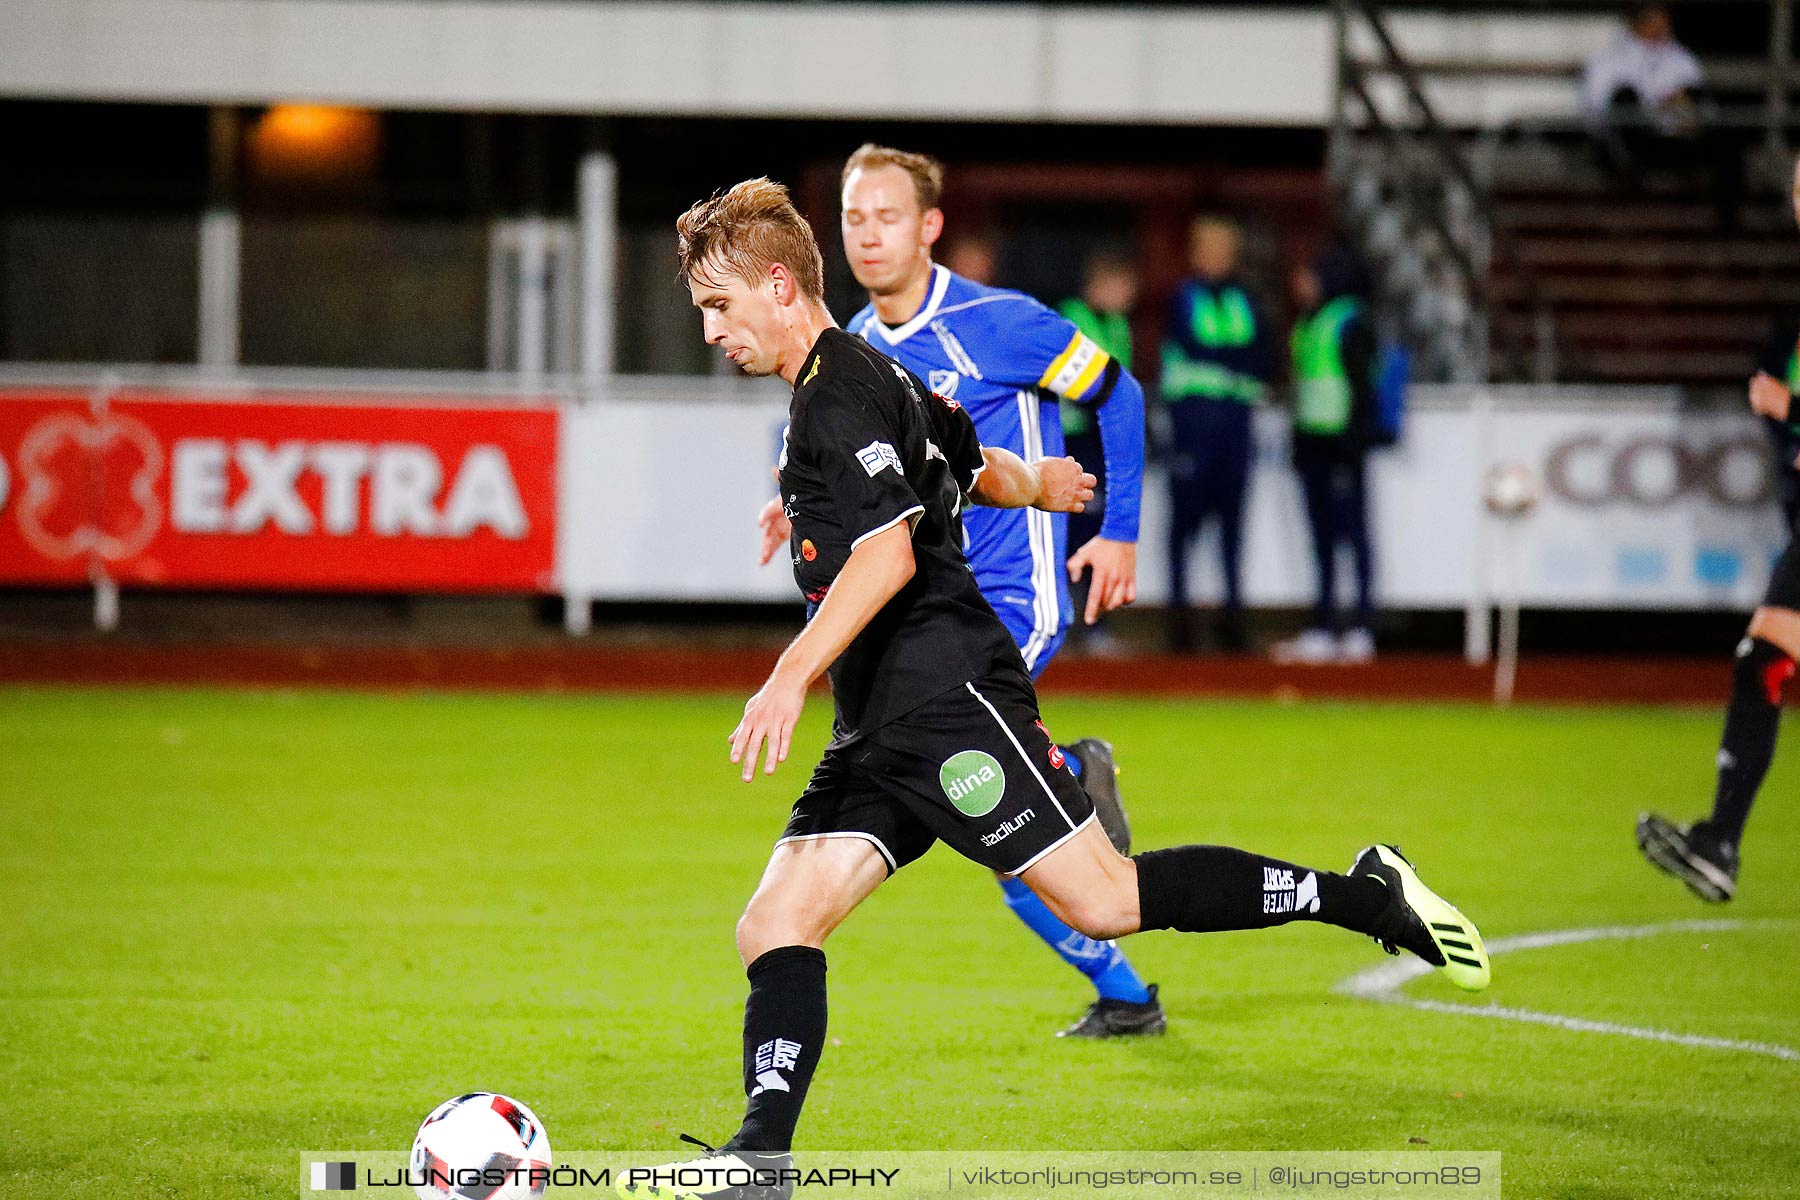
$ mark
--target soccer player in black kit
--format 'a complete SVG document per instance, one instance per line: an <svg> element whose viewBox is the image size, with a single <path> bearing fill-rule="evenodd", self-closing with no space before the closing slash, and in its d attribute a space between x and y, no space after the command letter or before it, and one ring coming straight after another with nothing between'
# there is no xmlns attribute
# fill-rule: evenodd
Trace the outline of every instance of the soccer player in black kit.
<svg viewBox="0 0 1800 1200"><path fill-rule="evenodd" d="M1719 904L1734 898L1740 861L1739 848L1747 818L1773 758L1785 689L1800 658L1800 545L1795 538L1793 497L1783 496L1789 522L1789 544L1774 565L1763 603L1755 610L1734 655L1733 682L1717 758L1717 781L1712 813L1684 827L1652 812L1640 815L1636 836L1641 852L1655 866L1682 880L1697 896ZM1800 383L1800 324L1782 321L1759 355L1758 370L1748 384L1748 401L1752 411L1774 424L1784 489L1800 460L1800 412L1793 409L1794 390ZM1800 223L1800 164L1796 162L1793 192L1795 219Z"/></svg>
<svg viewBox="0 0 1800 1200"><path fill-rule="evenodd" d="M1122 857L1095 820L1093 807L1040 721L1034 688L1013 639L981 595L960 548L962 502L1076 512L1094 483L1070 458L1029 462L980 444L969 416L858 338L838 329L823 304L823 263L812 232L779 185L757 178L697 204L678 221L680 268L702 317L705 338L752 375L778 375L795 387L779 469L796 579L810 606L807 626L784 652L729 739L744 781L785 761L809 684L828 669L835 696L834 736L794 808L736 931L750 986L743 1031L744 1123L723 1147L652 1178L621 1176L624 1196L784 1198L792 1189L791 1141L826 1035L826 937L883 881L941 840L982 867L1022 879L1070 926L1100 940L1157 928L1197 932L1271 927L1299 919L1332 923L1422 957L1471 991L1488 984L1489 960L1475 926L1427 887L1392 846L1367 847L1344 876L1219 846L1191 845Z"/></svg>

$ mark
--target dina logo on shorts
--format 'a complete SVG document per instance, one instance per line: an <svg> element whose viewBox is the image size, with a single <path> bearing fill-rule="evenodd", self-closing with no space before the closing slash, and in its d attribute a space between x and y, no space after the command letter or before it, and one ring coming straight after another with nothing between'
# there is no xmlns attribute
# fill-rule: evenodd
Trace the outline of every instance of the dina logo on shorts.
<svg viewBox="0 0 1800 1200"><path fill-rule="evenodd" d="M984 816L998 806L1004 794L1005 784L1003 768L990 754L976 750L965 750L944 761L940 769L940 783L946 795L960 812L972 817Z"/></svg>

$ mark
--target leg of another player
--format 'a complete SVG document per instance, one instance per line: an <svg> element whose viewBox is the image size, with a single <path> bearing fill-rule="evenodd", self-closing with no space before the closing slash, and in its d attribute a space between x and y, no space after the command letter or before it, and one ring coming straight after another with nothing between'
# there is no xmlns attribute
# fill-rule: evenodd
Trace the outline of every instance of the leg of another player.
<svg viewBox="0 0 1800 1200"><path fill-rule="evenodd" d="M1733 863L1747 818L1774 755L1784 688L1796 672L1796 659L1800 659L1800 612L1779 607L1761 607L1753 614L1746 638L1737 653L1733 692L1721 741L1718 784L1712 813L1706 823L1713 834L1732 848Z"/></svg>
<svg viewBox="0 0 1800 1200"><path fill-rule="evenodd" d="M1100 1001L1126 1005L1149 1005L1153 994L1133 967L1115 941L1092 938L1072 928L1050 910L1032 889L1019 879L999 877L999 882L1009 909L1065 962L1090 980Z"/></svg>
<svg viewBox="0 0 1800 1200"><path fill-rule="evenodd" d="M812 1076L816 1070L826 1031L826 961L822 947L826 938L888 875L887 861L869 841L855 837L835 837L790 842L777 846L737 928L737 945L748 972L750 991L744 1017L743 1076L748 1105L742 1126L726 1145L727 1150L768 1153L788 1152Z"/></svg>
<svg viewBox="0 0 1800 1200"><path fill-rule="evenodd" d="M1774 756L1784 691L1800 657L1800 612L1767 604L1757 609L1736 652L1731 693L1717 757L1717 783L1711 815L1684 828L1656 814L1645 813L1638 822L1638 845L1651 863L1682 880L1694 893L1711 902L1725 902L1735 897L1740 845L1747 819ZM1789 560L1785 554L1777 573Z"/></svg>
<svg viewBox="0 0 1800 1200"><path fill-rule="evenodd" d="M1089 825L1023 873L1023 878L1065 922L1095 938L1121 937L1147 929L1210 932L1267 928L1302 919L1336 925L1374 938L1390 948L1404 948L1444 970L1457 985L1474 991L1486 986L1489 976L1488 958L1472 922L1422 884L1408 862L1390 847L1372 846L1359 855L1347 876L1220 846L1192 845L1148 852L1129 858L1119 855L1097 827Z"/></svg>
<svg viewBox="0 0 1800 1200"><path fill-rule="evenodd" d="M997 877L1010 911L1065 962L1090 980L1098 997L1081 1018L1058 1036L1107 1037L1163 1033L1166 1022L1153 985L1146 985L1114 940L1089 938L1057 917L1029 887L1016 878ZM1118 846L1129 847L1129 827L1117 792L1110 744L1087 737L1071 745L1058 747L1072 773L1083 782L1098 809L1105 805L1103 823Z"/></svg>

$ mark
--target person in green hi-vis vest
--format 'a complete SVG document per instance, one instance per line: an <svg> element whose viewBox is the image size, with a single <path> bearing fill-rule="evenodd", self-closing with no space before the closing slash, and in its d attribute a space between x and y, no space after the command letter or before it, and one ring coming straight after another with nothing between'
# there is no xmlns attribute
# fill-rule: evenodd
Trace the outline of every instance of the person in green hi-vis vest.
<svg viewBox="0 0 1800 1200"><path fill-rule="evenodd" d="M1262 402L1275 364L1265 307L1238 273L1240 234L1236 224L1214 215L1195 220L1190 231L1189 262L1193 274L1181 283L1171 300L1162 348L1160 396L1166 415L1170 447L1169 474L1170 516L1168 543L1171 589L1170 646L1179 653L1193 648L1187 579L1189 547L1209 519L1217 521L1223 580L1222 606L1215 636L1218 649L1235 652L1247 648L1241 591L1241 550L1245 503L1254 453L1253 412Z"/></svg>
<svg viewBox="0 0 1800 1200"><path fill-rule="evenodd" d="M1277 660L1307 662L1365 662L1373 658L1373 553L1369 531L1366 459L1373 435L1377 342L1365 298L1365 276L1357 259L1349 251L1334 247L1295 272L1293 281L1297 318L1291 337L1293 406L1293 461L1302 486L1315 560L1318 592L1309 626L1296 638L1273 647ZM1346 616L1337 604L1338 549L1348 546L1354 563L1355 603Z"/></svg>
<svg viewBox="0 0 1800 1200"><path fill-rule="evenodd" d="M1056 310L1128 371L1132 370L1132 337L1129 314L1136 302L1139 284L1136 266L1127 253L1119 249L1103 249L1092 254L1085 263L1082 294L1059 303ZM1087 504L1085 511L1069 516L1067 549L1071 555L1102 530L1106 489L1103 444L1091 407L1064 398L1060 404L1060 421L1064 432L1065 451L1097 477L1094 500ZM1070 587L1076 612L1086 611L1087 576ZM1079 621L1071 627L1072 639L1084 630Z"/></svg>

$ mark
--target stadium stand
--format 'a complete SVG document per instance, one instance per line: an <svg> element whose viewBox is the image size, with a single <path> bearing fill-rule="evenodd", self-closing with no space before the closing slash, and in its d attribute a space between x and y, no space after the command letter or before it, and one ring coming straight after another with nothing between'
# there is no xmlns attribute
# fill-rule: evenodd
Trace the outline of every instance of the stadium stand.
<svg viewBox="0 0 1800 1200"><path fill-rule="evenodd" d="M1732 21L1712 20L1726 5L1675 6L1678 28L1698 32L1712 120L1746 150L1746 190L1735 227L1721 227L1704 171L1663 168L1634 173L1627 184L1603 169L1575 103L1585 43L1604 30L1573 25L1621 11L1564 14L1572 31L1553 53L1528 55L1456 46L1413 50L1404 34L1405 6L1348 0L1338 4L1339 89L1330 156L1332 178L1346 224L1356 234L1384 289L1384 330L1412 346L1422 379L1679 385L1706 392L1738 388L1771 311L1800 303L1800 251L1790 241L1786 194L1793 126L1792 5L1733 5ZM1464 6L1473 11L1542 9L1516 4Z"/></svg>

